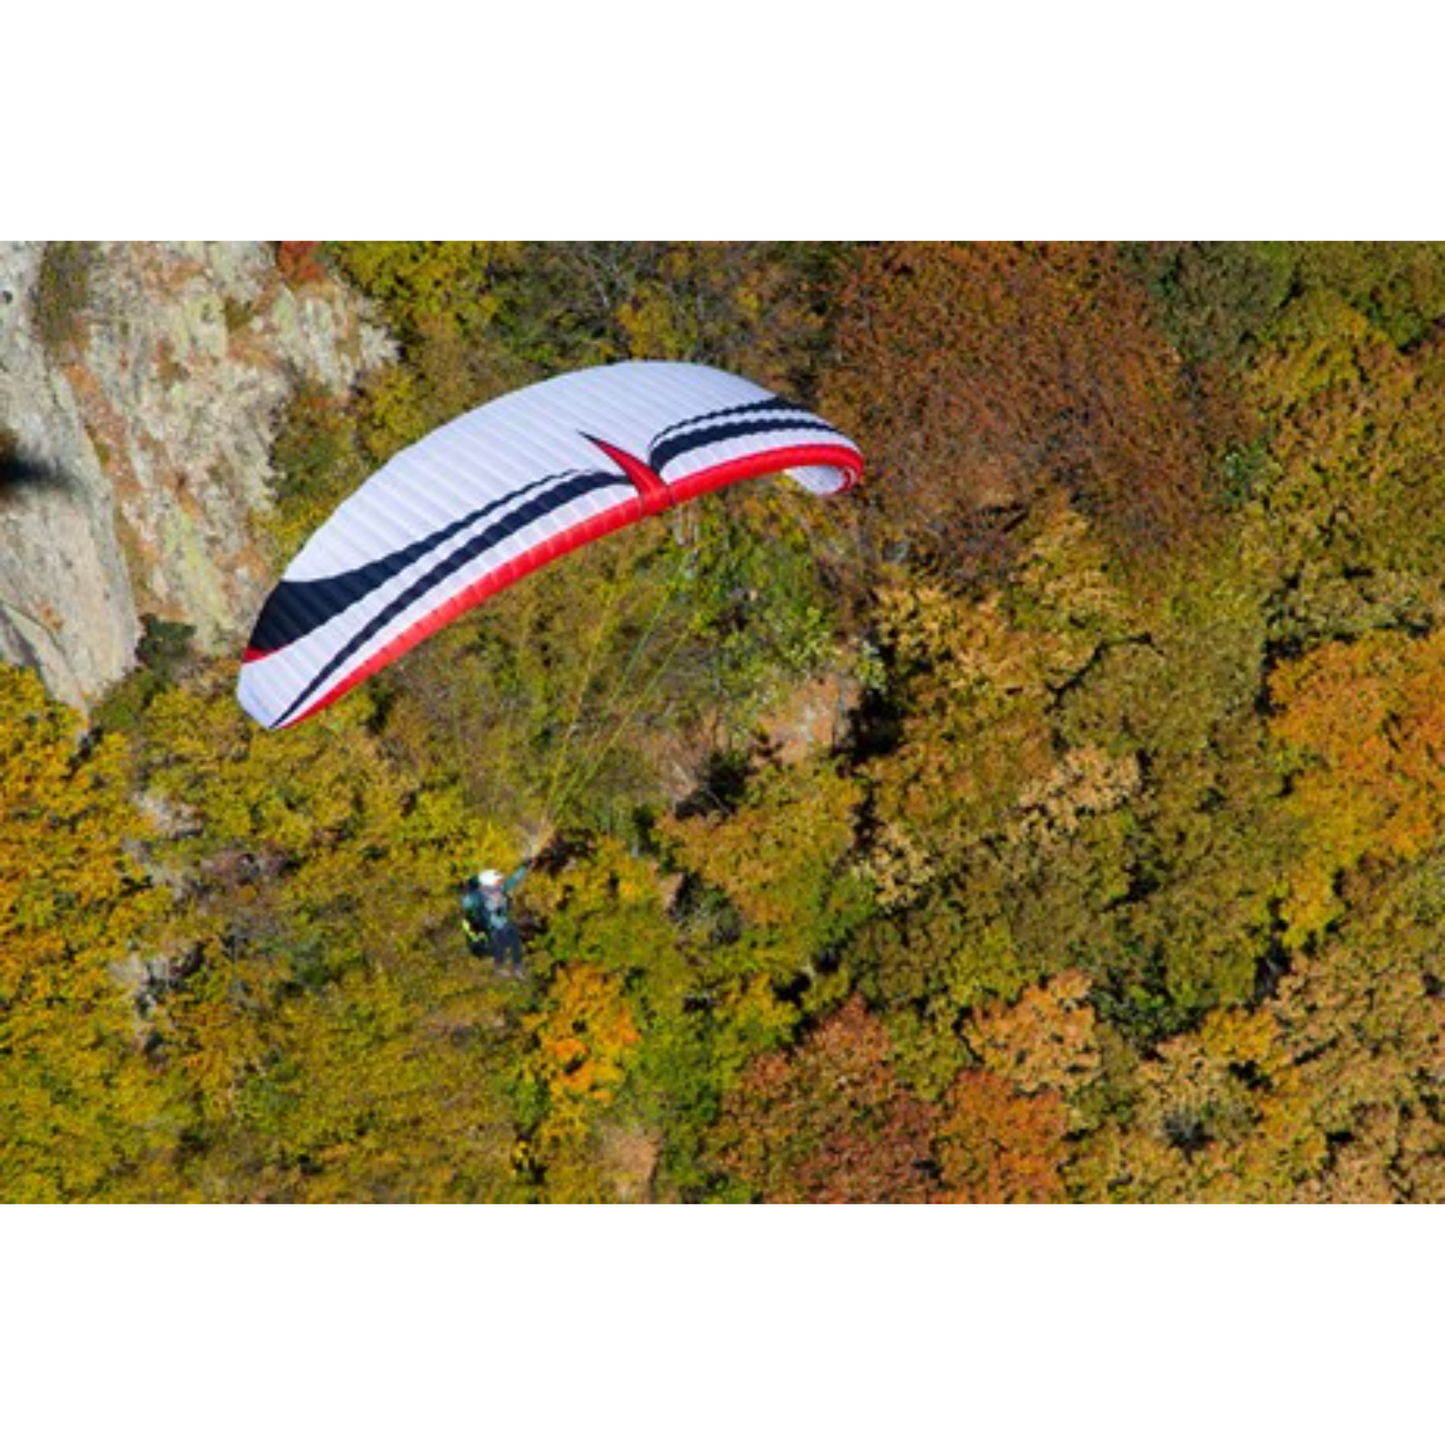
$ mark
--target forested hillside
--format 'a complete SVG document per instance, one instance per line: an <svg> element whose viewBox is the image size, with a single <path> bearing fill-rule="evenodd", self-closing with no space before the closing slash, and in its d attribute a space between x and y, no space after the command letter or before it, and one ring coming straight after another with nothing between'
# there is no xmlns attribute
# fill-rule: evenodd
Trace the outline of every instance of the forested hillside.
<svg viewBox="0 0 1445 1445"><path fill-rule="evenodd" d="M206 648L184 615L151 620L133 671L83 716L50 697L33 670L0 667L0 1197L7 1201L1445 1201L1445 771L1445 247L1415 245L369 244L282 247L277 275L301 308L315 288L354 290L396 346L349 389L306 383L288 406L250 539L275 577L314 526L388 457L467 408L564 370L631 357L708 361L813 406L859 442L869 469L860 490L823 500L780 480L737 486L599 541L497 595L304 726L267 734L236 706L237 650ZM528 976L511 982L468 954L456 906L461 881L483 864L511 870L546 823L556 827L518 896ZM121 327L79 288L74 324ZM251 318L219 317L235 349Z"/></svg>

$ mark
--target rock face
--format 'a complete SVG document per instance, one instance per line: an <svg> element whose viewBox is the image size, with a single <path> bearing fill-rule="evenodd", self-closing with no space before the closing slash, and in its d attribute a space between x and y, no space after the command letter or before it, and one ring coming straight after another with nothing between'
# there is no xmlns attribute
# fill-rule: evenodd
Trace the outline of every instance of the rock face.
<svg viewBox="0 0 1445 1445"><path fill-rule="evenodd" d="M255 519L269 507L270 455L285 404L303 385L343 393L387 353L384 335L366 322L355 297L319 273L292 285L278 272L271 247L259 244L55 246L0 243L0 658L38 669L53 694L81 708L129 669L146 614L193 627L196 645L207 652L231 647L246 633L269 581L255 538Z"/></svg>

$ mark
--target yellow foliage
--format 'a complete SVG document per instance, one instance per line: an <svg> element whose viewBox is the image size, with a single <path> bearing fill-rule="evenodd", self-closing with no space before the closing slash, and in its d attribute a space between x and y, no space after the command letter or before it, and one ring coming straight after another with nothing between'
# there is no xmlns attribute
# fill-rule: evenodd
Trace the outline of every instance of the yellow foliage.
<svg viewBox="0 0 1445 1445"><path fill-rule="evenodd" d="M779 977L810 969L821 952L846 934L870 907L863 877L846 862L853 845L854 814L863 796L860 785L829 764L805 769L771 769L752 782L745 804L729 815L664 820L661 830L677 848L681 864L727 895L747 926L734 954L741 968L761 967Z"/></svg>
<svg viewBox="0 0 1445 1445"><path fill-rule="evenodd" d="M518 243L494 242L355 242L337 247L343 267L370 293L380 299L404 334L412 334L429 327L448 326L468 333L478 330L496 314L497 302L489 286L497 270L516 261Z"/></svg>
<svg viewBox="0 0 1445 1445"><path fill-rule="evenodd" d="M1312 846L1295 868L1291 881L1289 943L1299 943L1319 933L1342 909L1334 887L1338 875L1371 857L1390 862L1415 858L1437 838L1445 820L1445 634L1445 630L1416 641L1396 633L1376 633L1351 643L1331 642L1276 669L1270 688L1279 711L1270 723L1274 735L1289 747L1298 769L1289 805L1308 822Z"/></svg>
<svg viewBox="0 0 1445 1445"><path fill-rule="evenodd" d="M127 798L121 745L114 739L83 747L77 718L48 699L33 674L0 666L0 1124L0 1198L8 1200L85 1199L146 1192L153 1164L171 1148L179 1125L167 1085L144 1061L135 1002L122 981L122 966L150 956L164 899L146 886L130 851L149 831Z"/></svg>
<svg viewBox="0 0 1445 1445"><path fill-rule="evenodd" d="M242 1000L233 999L234 1025L255 1041L259 1028L265 1051L249 1060L243 1079L226 1081L234 1099L225 1115L212 1118L212 1146L201 1163L201 1184L210 1197L306 1201L459 1201L516 1197L510 1157L514 1132L499 1081L496 1046L500 1023L469 970L453 970L415 956L406 969L356 968L322 990L286 993L249 1029ZM199 1021L188 1007L181 1022L205 1026L219 1005L202 1000Z"/></svg>
<svg viewBox="0 0 1445 1445"><path fill-rule="evenodd" d="M761 248L730 244L682 242L663 246L650 273L634 280L616 308L616 320L628 354L635 356L687 360L709 360L744 371L766 385L788 390L785 360L818 326L788 269Z"/></svg>

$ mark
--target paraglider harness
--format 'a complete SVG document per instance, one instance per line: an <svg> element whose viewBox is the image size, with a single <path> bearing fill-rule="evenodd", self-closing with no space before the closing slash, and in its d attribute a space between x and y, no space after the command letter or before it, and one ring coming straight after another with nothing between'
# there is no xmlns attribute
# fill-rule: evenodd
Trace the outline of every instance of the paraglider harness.
<svg viewBox="0 0 1445 1445"><path fill-rule="evenodd" d="M483 883L480 874L470 877L461 896L462 928L472 955L479 958L490 955L500 973L515 978L523 977L521 937L510 911L510 895L526 876L532 864L529 858L506 878L490 886Z"/></svg>

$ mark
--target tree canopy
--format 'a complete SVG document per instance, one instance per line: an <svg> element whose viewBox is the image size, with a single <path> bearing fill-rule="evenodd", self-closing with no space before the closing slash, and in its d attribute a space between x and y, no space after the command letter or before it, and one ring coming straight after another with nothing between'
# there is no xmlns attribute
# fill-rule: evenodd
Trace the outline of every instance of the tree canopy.
<svg viewBox="0 0 1445 1445"><path fill-rule="evenodd" d="M275 452L275 510L257 523L278 569L319 519L384 460L457 412L561 369L638 356L712 362L781 390L850 431L869 462L862 492L826 502L769 486L711 496L602 541L489 601L301 729L266 734L234 705L235 662L155 647L87 720L48 699L31 673L0 667L0 1196L7 1200L930 1201L1445 1200L1445 1015L1437 944L1445 912L1445 361L1445 251L1435 246L366 244L282 252L281 273L299 291L330 274L365 293L397 341L396 357L350 398L298 397ZM542 819L557 830L515 898L528 976L513 984L467 952L456 905L462 880L482 865L513 869Z"/></svg>

